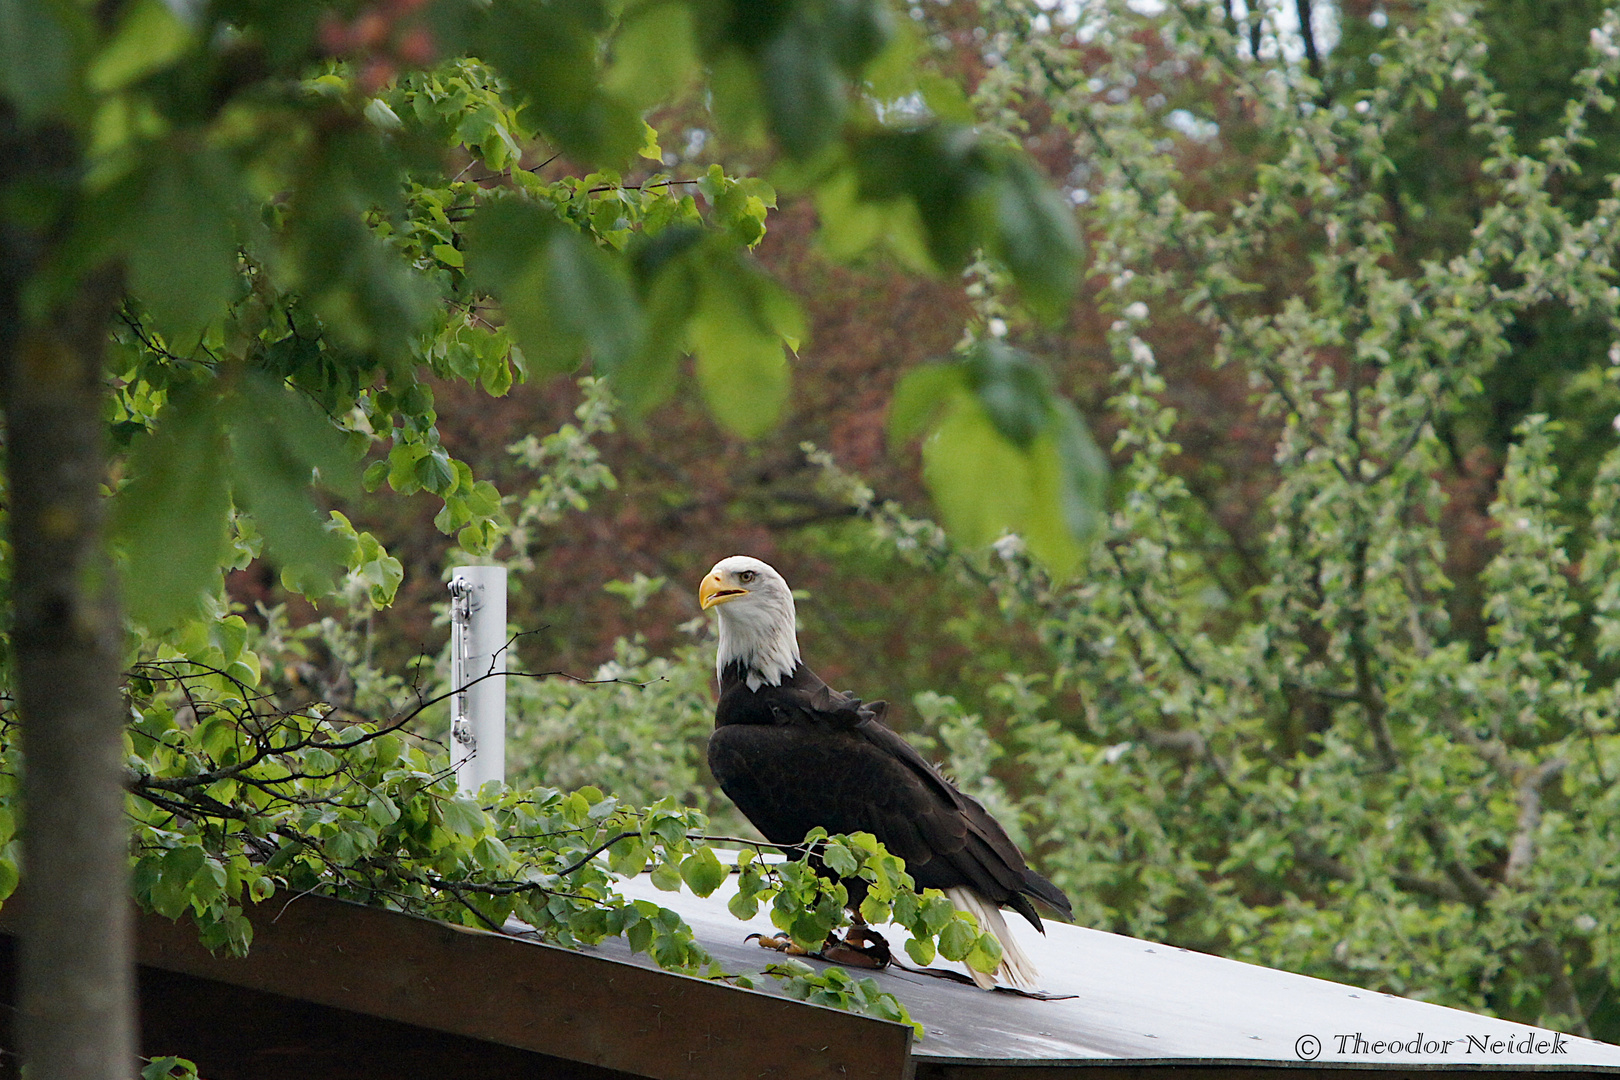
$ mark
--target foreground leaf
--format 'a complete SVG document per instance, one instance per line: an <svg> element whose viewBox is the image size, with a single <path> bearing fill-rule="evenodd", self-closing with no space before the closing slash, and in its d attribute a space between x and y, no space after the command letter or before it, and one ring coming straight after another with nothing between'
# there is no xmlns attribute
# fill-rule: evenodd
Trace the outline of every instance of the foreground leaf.
<svg viewBox="0 0 1620 1080"><path fill-rule="evenodd" d="M113 501L112 537L126 559L123 583L125 607L133 620L152 628L165 628L198 611L199 597L217 581L227 542L227 525L230 509L227 439L212 396L201 390L178 393L160 415L153 433L135 443L128 467L134 478Z"/></svg>

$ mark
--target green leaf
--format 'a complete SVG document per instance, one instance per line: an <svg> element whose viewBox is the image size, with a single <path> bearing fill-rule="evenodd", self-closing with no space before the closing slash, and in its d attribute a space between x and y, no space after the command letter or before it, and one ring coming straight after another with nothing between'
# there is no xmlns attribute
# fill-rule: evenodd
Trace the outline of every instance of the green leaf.
<svg viewBox="0 0 1620 1080"><path fill-rule="evenodd" d="M120 89L142 77L171 64L186 51L193 39L191 31L162 0L137 0L126 6L118 26L106 45L91 62L86 73L86 82L91 89L99 93L106 93Z"/></svg>
<svg viewBox="0 0 1620 1080"><path fill-rule="evenodd" d="M1000 965L1003 957L1003 949L999 940L990 933L981 933L964 959L967 965L974 970L988 974L994 973Z"/></svg>
<svg viewBox="0 0 1620 1080"><path fill-rule="evenodd" d="M497 837L490 835L482 836L474 845L472 852L474 861L482 868L492 871L501 871L508 867L512 860L511 854L504 843Z"/></svg>
<svg viewBox="0 0 1620 1080"><path fill-rule="evenodd" d="M804 160L827 144L842 125L847 105L843 79L826 34L807 6L797 8L762 46L755 45L761 89L774 134L789 157Z"/></svg>
<svg viewBox="0 0 1620 1080"><path fill-rule="evenodd" d="M592 789L583 789L569 793L563 798L561 808L565 816L572 824L581 825L588 821L591 801L585 792Z"/></svg>
<svg viewBox="0 0 1620 1080"><path fill-rule="evenodd" d="M680 866L673 859L659 863L649 876L652 884L661 891L679 891L683 880Z"/></svg>
<svg viewBox="0 0 1620 1080"><path fill-rule="evenodd" d="M167 918L176 919L189 907L194 879L202 872L207 857L202 848L192 843L169 849L158 864L159 877L152 889L151 896L154 910Z"/></svg>
<svg viewBox="0 0 1620 1080"><path fill-rule="evenodd" d="M363 114L374 126L383 131L394 132L402 130L404 126L403 122L387 102L380 98L374 98L363 108Z"/></svg>
<svg viewBox="0 0 1620 1080"><path fill-rule="evenodd" d="M917 896L910 892L902 892L894 898L892 907L893 913L893 921L902 926L918 931L926 929L920 925L922 908Z"/></svg>
<svg viewBox="0 0 1620 1080"><path fill-rule="evenodd" d="M877 100L893 101L917 91L922 80L918 67L925 48L921 35L911 20L890 21L890 36L882 51L867 64L861 75L865 90ZM969 117L968 123L976 122L976 117Z"/></svg>
<svg viewBox="0 0 1620 1080"><path fill-rule="evenodd" d="M859 195L869 202L909 201L926 235L927 255L945 272L960 267L980 249L988 250L1011 269L1027 301L1041 314L1054 318L1066 311L1079 275L1082 246L1072 207L1047 184L1024 156L987 142L975 129L964 124L937 123L905 130L881 129L862 134L854 143L852 160L859 177ZM828 207L836 218L852 219L847 192ZM835 221L848 232L849 225Z"/></svg>
<svg viewBox="0 0 1620 1080"><path fill-rule="evenodd" d="M394 823L400 818L400 812L394 801L384 792L379 790L372 793L366 804L367 810L373 820L385 827Z"/></svg>
<svg viewBox="0 0 1620 1080"><path fill-rule="evenodd" d="M847 168L827 178L817 185L815 195L821 227L817 242L836 258L849 259L863 252L881 239L885 241L905 265L917 271L927 271L933 268L916 208L911 202L893 197L881 200L865 197L857 170Z"/></svg>
<svg viewBox="0 0 1620 1080"><path fill-rule="evenodd" d="M681 878L694 893L701 897L706 897L713 893L725 881L728 872L725 866L721 864L711 848L704 846L681 863L680 870Z"/></svg>
<svg viewBox="0 0 1620 1080"><path fill-rule="evenodd" d="M417 484L423 489L446 497L453 492L457 481L457 473L450 461L449 455L440 447L435 447L416 461L415 470Z"/></svg>
<svg viewBox="0 0 1620 1080"><path fill-rule="evenodd" d="M445 825L450 831L458 835L470 838L479 836L487 829L488 822L485 814L476 802L468 797L459 795L443 800L439 803Z"/></svg>
<svg viewBox="0 0 1620 1080"><path fill-rule="evenodd" d="M614 371L611 377L614 394L632 414L644 414L651 406L667 398L673 390L689 318L699 290L698 254L704 233L697 227L673 226L649 240L640 240L632 250L632 260L639 285L646 326L639 348L629 363Z"/></svg>
<svg viewBox="0 0 1620 1080"><path fill-rule="evenodd" d="M237 241L234 224L242 203L241 182L234 165L219 153L199 147L169 143L149 156L145 180L128 226L125 248L131 290L149 309L160 327L170 333L195 333L223 316L237 282Z"/></svg>
<svg viewBox="0 0 1620 1080"><path fill-rule="evenodd" d="M794 943L807 951L813 951L821 948L836 922L836 913L818 909L800 912L792 918L788 932Z"/></svg>
<svg viewBox="0 0 1620 1080"><path fill-rule="evenodd" d="M199 611L200 596L219 580L219 568L227 552L230 503L227 479L227 444L217 399L199 390L177 391L161 414L151 435L136 441L127 466L132 479L113 500L112 536L125 557L122 579L125 607L132 619L151 628L166 628Z"/></svg>
<svg viewBox="0 0 1620 1080"><path fill-rule="evenodd" d="M651 944L654 930L653 924L648 919L642 919L626 927L625 935L626 939L634 953L646 952ZM679 889L678 882L673 888ZM673 891L666 888L665 891Z"/></svg>
<svg viewBox="0 0 1620 1080"><path fill-rule="evenodd" d="M1064 522L1070 534L1082 545L1088 544L1101 530L1105 515L1105 503L1109 471L1106 459L1074 405L1063 398L1055 398L1053 404L1055 415L1051 432L1061 464L1060 487L1060 504Z"/></svg>
<svg viewBox="0 0 1620 1080"><path fill-rule="evenodd" d="M14 893L20 880L16 861L9 851L6 855L0 855L0 901L7 899Z"/></svg>
<svg viewBox="0 0 1620 1080"><path fill-rule="evenodd" d="M77 87L77 47L92 37L87 15L80 6L64 3L42 3L37 0L0 0L0 40L6 43L0 50L0 95L14 104L24 121L32 121L51 114L66 114Z"/></svg>
<svg viewBox="0 0 1620 1080"><path fill-rule="evenodd" d="M534 119L569 157L596 163L617 164L631 157L642 143L642 121L637 107L602 88L597 63L599 33L607 27L604 5L586 2L548 3L538 0L493 0L476 54L496 65L527 98Z"/></svg>
<svg viewBox="0 0 1620 1080"><path fill-rule="evenodd" d="M757 915L759 907L759 897L738 892L728 902L728 910L735 918L745 921L751 920Z"/></svg>
<svg viewBox="0 0 1620 1080"><path fill-rule="evenodd" d="M965 361L968 380L985 411L999 432L1019 447L1026 448L1049 423L1052 394L1040 370L1028 355L996 339L976 344Z"/></svg>
<svg viewBox="0 0 1620 1080"><path fill-rule="evenodd" d="M578 366L587 347L607 373L627 364L641 347L642 317L625 269L577 232L540 207L519 198L504 198L481 210L475 221L469 241L468 268L476 284L498 296L525 356L551 371L568 371Z"/></svg>
<svg viewBox="0 0 1620 1080"><path fill-rule="evenodd" d="M697 373L706 404L717 420L734 434L747 439L756 438L774 425L787 398L788 378L782 344L771 336L751 331L737 317L736 307L728 301L713 301L700 312L692 327L692 339L697 358Z"/></svg>
<svg viewBox="0 0 1620 1080"><path fill-rule="evenodd" d="M387 478L392 489L400 494L408 494L421 489L416 467L418 462L430 452L430 448L420 443L397 440L391 448L387 460Z"/></svg>
<svg viewBox="0 0 1620 1080"><path fill-rule="evenodd" d="M860 866L855 854L846 846L838 843L828 843L820 855L828 868L840 877L849 877L854 875Z"/></svg>
<svg viewBox="0 0 1620 1080"><path fill-rule="evenodd" d="M963 365L955 363L934 363L924 365L907 373L896 386L890 408L888 428L891 445L898 446L919 435L947 400L966 386L966 370Z"/></svg>
<svg viewBox="0 0 1620 1080"><path fill-rule="evenodd" d="M1026 301L1040 314L1054 321L1062 317L1072 302L1084 253L1074 211L1064 198L1046 183L1027 159L1021 156L1008 156L994 189L996 242L991 248L1013 273Z"/></svg>
<svg viewBox="0 0 1620 1080"><path fill-rule="evenodd" d="M1024 522L1033 501L1028 458L999 432L977 400L960 394L950 406L945 418L923 445L924 477L947 531L960 543L971 548L986 545Z"/></svg>
<svg viewBox="0 0 1620 1080"><path fill-rule="evenodd" d="M174 1056L166 1056L150 1059L141 1070L141 1080L196 1080L197 1070L195 1063L188 1059Z"/></svg>
<svg viewBox="0 0 1620 1080"><path fill-rule="evenodd" d="M191 883L191 903L194 910L202 910L223 894L226 877L225 869L218 860L205 855L202 865L194 876Z"/></svg>
<svg viewBox="0 0 1620 1080"><path fill-rule="evenodd" d="M906 951L913 961L922 966L931 965L936 957L936 948L933 942L927 938L911 937L906 940L905 945Z"/></svg>
<svg viewBox="0 0 1620 1080"><path fill-rule="evenodd" d="M338 535L350 541L353 547L347 563L349 571L358 582L366 586L372 605L380 609L391 604L404 575L401 561L389 555L370 532L356 532L345 516L337 511L332 511L329 527Z"/></svg>
<svg viewBox="0 0 1620 1080"><path fill-rule="evenodd" d="M569 920L569 928L575 936L588 943L598 941L608 933L608 912L600 908L586 908L585 910L573 912Z"/></svg>
<svg viewBox="0 0 1620 1080"><path fill-rule="evenodd" d="M693 78L698 63L692 23L693 15L691 6L678 0L654 0L629 6L612 43L613 62L603 78L606 89L639 109L644 109L672 96Z"/></svg>
<svg viewBox="0 0 1620 1080"><path fill-rule="evenodd" d="M609 373L625 364L638 348L641 331L641 313L623 266L573 230L559 229L547 245L545 269L549 298L559 325L586 343L603 371Z"/></svg>
<svg viewBox="0 0 1620 1080"><path fill-rule="evenodd" d="M940 893L930 890L933 894L925 897L920 914L924 929L928 934L938 935L956 916L956 909L949 899Z"/></svg>
<svg viewBox="0 0 1620 1080"><path fill-rule="evenodd" d="M651 125L644 122L645 138L643 145L636 151L639 157L661 163L663 159L663 151L658 142L658 136L656 131Z"/></svg>
<svg viewBox="0 0 1620 1080"><path fill-rule="evenodd" d="M763 103L760 73L741 47L725 49L707 57L709 64L708 86L712 96L713 108L719 126L737 146L760 147L766 142L766 110Z"/></svg>
<svg viewBox="0 0 1620 1080"><path fill-rule="evenodd" d="M917 77L918 88L930 110L942 120L952 123L968 125L976 123L978 119L960 83L953 79L931 72L922 72Z"/></svg>
<svg viewBox="0 0 1620 1080"><path fill-rule="evenodd" d="M859 194L864 200L880 202L902 199L909 201L924 232L927 255L937 268L948 272L959 268L990 238L986 223L986 203L983 196L993 180L978 134L968 127L936 124L908 130L883 129L862 135L853 146L853 158L859 177Z"/></svg>
<svg viewBox="0 0 1620 1080"><path fill-rule="evenodd" d="M782 339L803 337L802 317L794 303L773 283L735 261L716 259L706 265L697 307L689 327L699 382L707 405L720 423L742 438L756 438L774 424L786 400L789 379Z"/></svg>
<svg viewBox="0 0 1620 1080"><path fill-rule="evenodd" d="M964 920L958 918L950 920L939 934L938 941L938 951L949 960L962 961L977 943L979 936L978 932Z"/></svg>
<svg viewBox="0 0 1620 1080"><path fill-rule="evenodd" d="M233 661L225 667L225 675L249 687L255 687L259 684L261 672L255 656L250 653L246 658Z"/></svg>
<svg viewBox="0 0 1620 1080"><path fill-rule="evenodd" d="M250 511L272 555L297 579L301 589L321 593L329 588L352 550L315 509L309 492L317 471L325 485L349 488L356 468L346 457L342 435L304 401L272 378L261 376L243 380L238 392L225 399L231 438L233 491L239 505Z"/></svg>
<svg viewBox="0 0 1620 1080"><path fill-rule="evenodd" d="M717 221L736 242L751 248L765 236L765 222L769 208L775 204L775 191L764 182L749 177L726 182L720 190L710 195Z"/></svg>
<svg viewBox="0 0 1620 1080"><path fill-rule="evenodd" d="M404 745L398 736L389 734L380 736L374 740L372 744L375 748L375 757L376 765L380 768L386 768L393 765L399 758ZM402 791L401 798L408 797Z"/></svg>
<svg viewBox="0 0 1620 1080"><path fill-rule="evenodd" d="M924 369L915 374L928 381L909 391L902 420L908 429L920 423L916 418L943 409L946 414L923 446L924 476L951 537L968 546L982 546L1011 531L1024 539L1030 552L1060 579L1068 576L1101 526L1107 474L1106 463L1072 405L1053 394L1031 359L999 342L982 343L959 366L972 394L957 389L950 398L949 376Z"/></svg>

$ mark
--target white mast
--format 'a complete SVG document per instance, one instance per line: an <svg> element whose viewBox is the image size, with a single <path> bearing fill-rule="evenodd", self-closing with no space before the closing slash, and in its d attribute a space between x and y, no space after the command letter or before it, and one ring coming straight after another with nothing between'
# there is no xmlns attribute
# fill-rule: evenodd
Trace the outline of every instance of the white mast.
<svg viewBox="0 0 1620 1080"><path fill-rule="evenodd" d="M451 760L461 792L475 792L488 780L505 780L505 704L507 571L505 567L469 566L455 569L449 587L451 594Z"/></svg>

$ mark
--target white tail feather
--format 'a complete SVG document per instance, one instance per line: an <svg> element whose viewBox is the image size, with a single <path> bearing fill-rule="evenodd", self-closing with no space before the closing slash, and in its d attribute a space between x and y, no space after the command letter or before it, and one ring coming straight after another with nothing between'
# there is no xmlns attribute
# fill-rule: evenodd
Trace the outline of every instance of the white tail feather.
<svg viewBox="0 0 1620 1080"><path fill-rule="evenodd" d="M1020 948L1011 933L998 906L967 887L954 887L944 891L957 909L974 914L982 931L991 933L1002 945L1003 959L993 976L968 968L977 986L990 990L999 982L1021 989L1035 990L1038 974L1032 962Z"/></svg>

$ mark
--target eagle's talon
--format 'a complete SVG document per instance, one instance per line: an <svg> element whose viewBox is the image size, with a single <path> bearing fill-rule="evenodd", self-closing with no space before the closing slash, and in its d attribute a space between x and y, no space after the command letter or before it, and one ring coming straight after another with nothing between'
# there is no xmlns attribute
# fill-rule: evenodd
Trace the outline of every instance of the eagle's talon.
<svg viewBox="0 0 1620 1080"><path fill-rule="evenodd" d="M819 955L807 951L794 944L788 936L770 936L758 933L745 936L745 942L753 940L762 948L773 950L792 956L815 956Z"/></svg>

